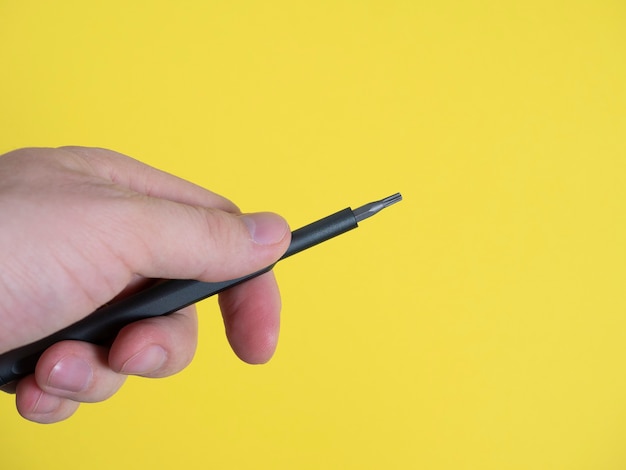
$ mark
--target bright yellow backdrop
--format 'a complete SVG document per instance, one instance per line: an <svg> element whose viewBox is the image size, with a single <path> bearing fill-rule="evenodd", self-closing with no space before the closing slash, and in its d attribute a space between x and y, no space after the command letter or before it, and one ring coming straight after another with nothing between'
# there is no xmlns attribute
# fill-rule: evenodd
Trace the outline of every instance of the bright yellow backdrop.
<svg viewBox="0 0 626 470"><path fill-rule="evenodd" d="M214 300L201 303L201 342L194 364L177 376L159 381L131 379L119 394L103 404L85 405L70 421L46 427L19 419L10 396L0 396L2 466L13 469L205 468L234 469L624 469L626 462L626 6L623 1L320 1L219 2L213 1L4 1L0 2L0 152L21 146L92 145L113 148L224 194L246 210L275 210L288 218L294 228L336 210L401 191L406 199L357 230L278 266L284 301L281 343L272 363L258 368L241 364L228 349Z"/></svg>

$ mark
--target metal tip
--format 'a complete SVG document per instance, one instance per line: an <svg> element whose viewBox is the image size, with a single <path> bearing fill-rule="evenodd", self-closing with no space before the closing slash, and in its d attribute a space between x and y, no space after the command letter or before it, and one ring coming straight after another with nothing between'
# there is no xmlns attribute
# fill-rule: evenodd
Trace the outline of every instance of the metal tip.
<svg viewBox="0 0 626 470"><path fill-rule="evenodd" d="M402 196L400 193L396 193L380 201L382 203L384 207L387 207L391 205L401 201L402 200Z"/></svg>
<svg viewBox="0 0 626 470"><path fill-rule="evenodd" d="M383 209L402 200L402 197L400 193L396 193L379 201L372 202L365 205L354 210L353 209L353 213L357 223L365 219L374 215L379 212Z"/></svg>

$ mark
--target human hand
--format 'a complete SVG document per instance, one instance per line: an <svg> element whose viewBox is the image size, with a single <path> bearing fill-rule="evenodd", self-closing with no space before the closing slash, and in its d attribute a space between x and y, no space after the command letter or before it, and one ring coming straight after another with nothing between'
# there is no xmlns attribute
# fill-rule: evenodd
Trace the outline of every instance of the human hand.
<svg viewBox="0 0 626 470"><path fill-rule="evenodd" d="M277 215L266 213L242 215L234 204L223 197L113 151L92 148L66 147L57 149L22 149L0 156L0 212L4 221L0 230L0 353L31 343L81 319L114 298L127 295L152 278L194 279L211 282L236 278L271 265L286 251L291 237L287 223ZM170 315L138 321L123 328L109 348L76 341L57 342L42 354L34 374L21 379L15 386L17 410L27 419L46 424L72 416L81 402L101 401L116 393L127 375L162 377L179 372L191 361L196 348L197 322L193 306ZM229 342L237 355L246 362L261 363L270 359L276 347L279 324L280 296L271 271L220 294L219 301Z"/></svg>

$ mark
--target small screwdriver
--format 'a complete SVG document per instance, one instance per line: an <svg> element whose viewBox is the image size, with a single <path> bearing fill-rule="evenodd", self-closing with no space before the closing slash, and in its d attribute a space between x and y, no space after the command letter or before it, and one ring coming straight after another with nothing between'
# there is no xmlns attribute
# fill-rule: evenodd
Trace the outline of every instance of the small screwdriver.
<svg viewBox="0 0 626 470"><path fill-rule="evenodd" d="M141 291L111 304L107 304L81 320L40 340L4 353L0 357L0 386L5 385L33 372L40 356L51 345L64 340L79 340L101 345L110 344L122 327L132 322L151 317L170 314L197 302L269 271L275 265L270 265L264 269L236 279L220 282L204 282L193 280L161 280ZM376 214L385 208L402 200L401 193L396 193L384 199L366 204L354 210L347 208L293 231L290 245L281 260L314 246L357 227L358 223Z"/></svg>

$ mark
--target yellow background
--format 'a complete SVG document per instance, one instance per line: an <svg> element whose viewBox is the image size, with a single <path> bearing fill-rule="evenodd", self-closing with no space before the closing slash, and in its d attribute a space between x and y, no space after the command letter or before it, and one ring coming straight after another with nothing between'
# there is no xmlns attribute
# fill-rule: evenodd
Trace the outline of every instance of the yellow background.
<svg viewBox="0 0 626 470"><path fill-rule="evenodd" d="M241 364L228 348L214 299L201 303L201 339L195 362L181 374L164 380L131 379L111 401L82 407L74 418L48 427L25 422L14 412L12 396L0 396L2 467L16 469L194 468L271 469L622 469L626 467L626 6L623 1L268 1L5 1L0 2L0 151L22 146L91 145L113 148L226 195L246 211L271 210L284 214L294 228L349 205L355 206L400 190L406 199L349 234L282 263L277 269L284 301L281 341L273 362L260 368Z"/></svg>

